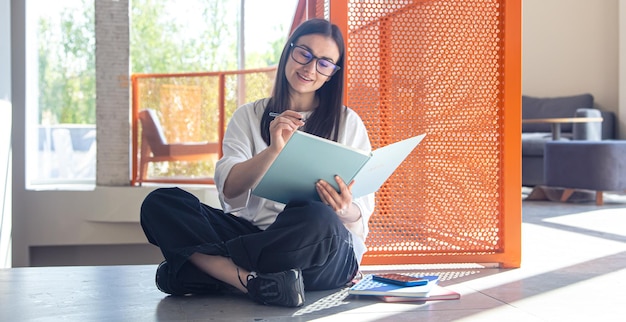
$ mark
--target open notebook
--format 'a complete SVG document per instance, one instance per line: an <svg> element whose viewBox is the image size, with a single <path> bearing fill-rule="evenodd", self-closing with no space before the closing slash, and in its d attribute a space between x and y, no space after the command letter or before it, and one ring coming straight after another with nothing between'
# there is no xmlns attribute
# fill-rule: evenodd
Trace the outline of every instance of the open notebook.
<svg viewBox="0 0 626 322"><path fill-rule="evenodd" d="M383 147L370 152L360 150L326 139L300 131L296 131L254 189L252 193L260 197L284 203L294 199L320 200L314 185L318 180L322 179L330 183L339 191L338 187L333 176L338 175L347 183L353 180L352 195L356 198L376 192L423 139L425 134L412 137Z"/></svg>

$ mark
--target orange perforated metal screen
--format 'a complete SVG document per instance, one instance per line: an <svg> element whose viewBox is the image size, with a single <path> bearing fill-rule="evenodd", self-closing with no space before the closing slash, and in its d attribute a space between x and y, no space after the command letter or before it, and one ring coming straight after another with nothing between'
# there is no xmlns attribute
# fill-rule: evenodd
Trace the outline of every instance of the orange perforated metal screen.
<svg viewBox="0 0 626 322"><path fill-rule="evenodd" d="M367 240L368 252L363 262L373 264L438 262L437 256L446 256L440 261L455 262L481 258L475 256L503 253L502 177L503 173L503 103L504 38L501 1L493 0L458 1L385 1L366 0L347 2L347 86L347 105L356 110L365 121L374 148L426 132L426 138L388 181L377 194L377 208L370 222L370 233ZM331 9L333 19L341 21Z"/></svg>

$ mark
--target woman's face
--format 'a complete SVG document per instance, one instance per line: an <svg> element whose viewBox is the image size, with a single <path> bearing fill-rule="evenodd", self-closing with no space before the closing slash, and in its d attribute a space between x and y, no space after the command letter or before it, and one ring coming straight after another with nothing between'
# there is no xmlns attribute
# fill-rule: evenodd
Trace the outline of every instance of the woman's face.
<svg viewBox="0 0 626 322"><path fill-rule="evenodd" d="M290 51L285 68L285 75L288 81L292 94L312 94L323 85L327 81L331 78L317 72L316 67L319 59L323 58L335 64L339 59L339 49L334 40L330 37L323 36L318 34L311 34L309 35L301 36L294 44ZM292 55L296 45L304 48L317 58L312 59L309 63L303 65L295 61Z"/></svg>

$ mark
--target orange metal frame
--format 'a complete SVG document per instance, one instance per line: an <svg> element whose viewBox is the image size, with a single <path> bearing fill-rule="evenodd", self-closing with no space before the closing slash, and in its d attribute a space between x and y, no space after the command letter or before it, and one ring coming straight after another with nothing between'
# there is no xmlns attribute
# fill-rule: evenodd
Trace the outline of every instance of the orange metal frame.
<svg viewBox="0 0 626 322"><path fill-rule="evenodd" d="M410 230L395 218L394 207L379 207L373 217L373 225L384 224L383 233L373 227L368 240L369 252L365 255L364 264L410 264L433 263L498 263L503 267L519 267L521 263L521 198L520 194L521 176L521 0L495 0L492 6L485 6L486 11L497 9L499 14L479 16L474 19L495 19L500 31L498 49L498 75L494 76L498 86L494 89L498 103L493 122L497 124L497 140L498 158L492 161L499 165L499 173L492 173L494 191L487 192L489 196L494 196L492 201L497 217L493 225L486 223L476 234L494 234L496 246L491 249L475 249L476 239L455 236L443 238L442 243L464 239L459 248L415 246L419 238L412 237L398 241L397 234ZM391 91L394 87L390 55L397 55L392 49L394 38L406 31L395 29L382 18L374 22L381 29L377 52L379 56L379 82L378 121L390 119L393 114L406 107L399 107L392 103ZM388 13L393 11L382 7L393 2L363 2L337 1L329 0L330 20L339 26L347 37L348 53L359 49L351 45L360 43L349 41L362 30L349 27L350 19L361 5L372 12L382 10ZM463 225L470 231L475 223L454 222L455 207L445 207L450 213L450 219L435 217L438 223L423 222L424 225L432 225L434 229L455 231L449 225L460 225L457 235L465 233ZM384 204L396 198L412 198L422 192L421 187L408 193L402 189L384 188L377 195L377 204ZM358 102L350 99L351 90L360 80L350 78L351 73L345 73L347 86L344 102L359 112ZM405 1L401 4L393 3L396 8L416 6L436 5L439 1ZM393 128L394 124L376 124L364 119L368 128L385 132L385 126ZM432 137L433 141L443 138L435 133ZM453 19L454 15L447 11L446 19ZM351 68L350 64L349 53L345 64ZM428 28L436 30L439 26L433 25ZM420 130L428 132L428 125ZM435 236L427 233L425 239ZM418 39L429 36L415 35ZM386 144L383 137L378 143ZM428 145L417 148L428 149ZM431 30L421 30L426 34ZM429 157L424 152L421 157ZM388 231L396 231L391 236ZM416 127L425 125L415 123ZM456 113L465 113L461 109ZM457 162L453 158L448 162ZM458 209L465 212L469 209Z"/></svg>
<svg viewBox="0 0 626 322"><path fill-rule="evenodd" d="M138 114L139 110L146 107L142 105L141 96L139 92L139 81L143 79L186 78L218 77L218 125L218 144L220 148L219 155L221 158L222 153L221 149L222 141L226 127L226 113L225 109L226 103L226 77L229 76L259 73L270 73L275 72L276 67L269 67L256 69L230 71L164 74L134 74L131 76L132 96L131 118L132 138L132 153L133 157L132 162L132 170L131 185L135 186L140 184L138 173L139 157L138 147L140 146L139 137L139 127ZM211 179L191 179L187 180L181 179L161 179L156 180L145 178L140 182L177 183L212 184L215 182Z"/></svg>

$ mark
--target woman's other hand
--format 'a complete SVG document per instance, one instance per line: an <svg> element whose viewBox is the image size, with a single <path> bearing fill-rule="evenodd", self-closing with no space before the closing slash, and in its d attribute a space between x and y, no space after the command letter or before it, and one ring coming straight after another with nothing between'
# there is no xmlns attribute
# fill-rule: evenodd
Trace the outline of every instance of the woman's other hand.
<svg viewBox="0 0 626 322"><path fill-rule="evenodd" d="M338 192L333 186L324 180L319 180L316 184L316 188L322 202L330 206L344 223L352 223L356 221L361 217L360 210L352 202L352 195L351 190L354 180L347 185L340 176L335 176L334 178L340 188Z"/></svg>

